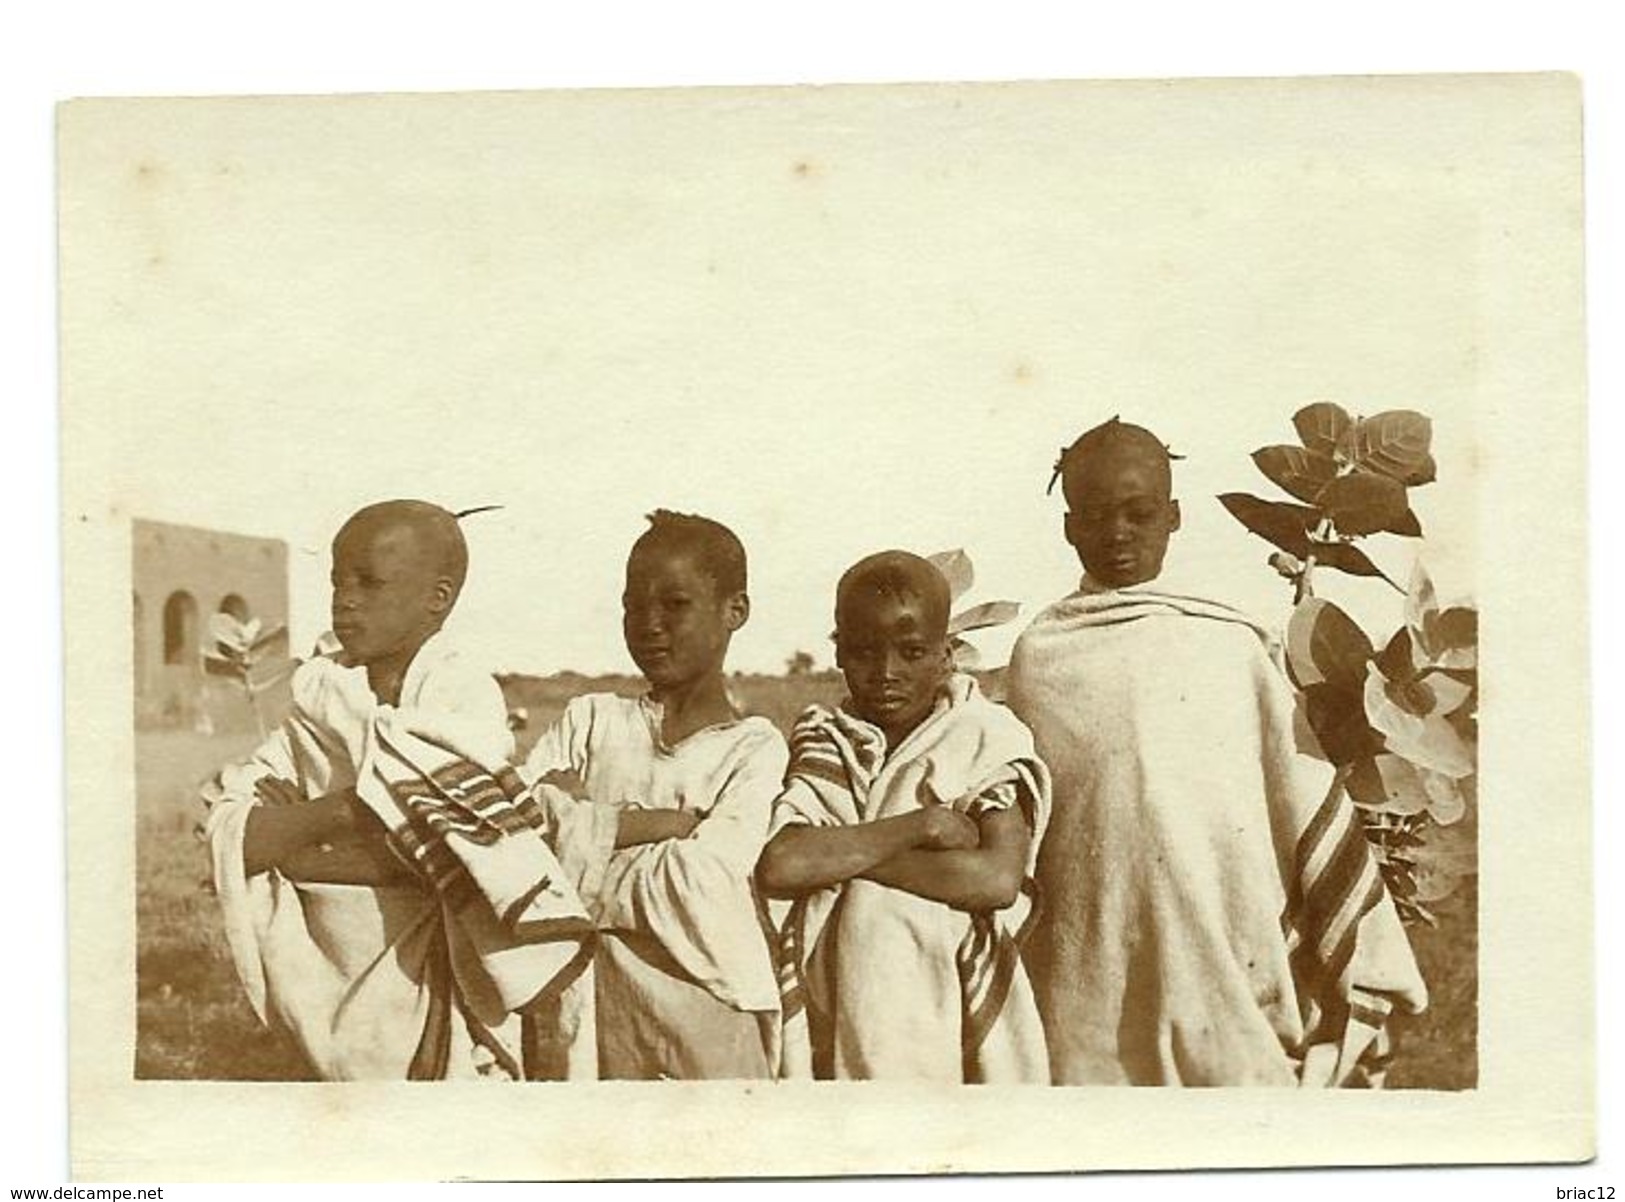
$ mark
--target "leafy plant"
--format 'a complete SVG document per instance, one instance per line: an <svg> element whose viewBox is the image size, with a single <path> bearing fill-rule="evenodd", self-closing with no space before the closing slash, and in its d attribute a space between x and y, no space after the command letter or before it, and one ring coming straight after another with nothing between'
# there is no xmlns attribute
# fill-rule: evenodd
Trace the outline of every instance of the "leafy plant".
<svg viewBox="0 0 1625 1202"><path fill-rule="evenodd" d="M980 652L963 636L971 632L1006 624L1019 615L1020 606L1017 602L1002 600L979 603L950 616L948 628L950 646L956 666L963 671L974 671L982 666ZM972 561L964 550L956 549L937 553L926 557L943 575L950 587L950 609L973 587L975 578Z"/></svg>
<svg viewBox="0 0 1625 1202"><path fill-rule="evenodd" d="M1437 470L1430 451L1431 423L1425 415L1409 410L1388 411L1358 419L1336 404L1322 401L1299 410L1292 420L1301 444L1262 447L1251 456L1261 472L1300 503L1272 501L1241 493L1222 494L1218 500L1248 529L1281 549L1270 564L1296 585L1295 602L1312 594L1312 571L1317 564L1355 575L1389 579L1354 543L1359 538L1382 531L1417 538L1423 531L1409 503L1408 489L1433 482Z"/></svg>
<svg viewBox="0 0 1625 1202"><path fill-rule="evenodd" d="M204 667L207 672L235 680L241 685L249 702L261 737L265 737L267 726L260 702L260 697L292 672L294 664L285 654L286 628L280 624L264 630L258 618L240 620L227 612L216 612L210 619L208 634L203 650Z"/></svg>
<svg viewBox="0 0 1625 1202"><path fill-rule="evenodd" d="M1406 921L1436 921L1427 905L1449 895L1462 877L1476 872L1477 672L1477 613L1468 606L1440 607L1432 582L1418 561L1405 593L1404 622L1380 649L1339 606L1314 594L1315 571L1322 567L1392 582L1355 543L1378 532L1418 538L1423 532L1409 501L1409 489L1435 481L1429 418L1401 409L1360 418L1324 401L1301 409L1292 420L1302 444L1265 447L1252 454L1259 471L1296 499L1286 503L1233 492L1218 499L1243 525L1278 548L1268 562L1294 586L1294 609L1287 628L1285 667L1297 693L1295 723L1299 748L1335 766L1334 784L1359 808L1391 894Z"/></svg>

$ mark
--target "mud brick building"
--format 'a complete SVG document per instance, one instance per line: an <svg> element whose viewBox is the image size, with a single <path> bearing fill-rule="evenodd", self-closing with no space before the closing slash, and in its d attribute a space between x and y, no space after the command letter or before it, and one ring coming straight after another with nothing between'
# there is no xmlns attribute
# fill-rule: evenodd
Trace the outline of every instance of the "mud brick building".
<svg viewBox="0 0 1625 1202"><path fill-rule="evenodd" d="M137 725L236 726L253 722L246 698L238 683L206 674L202 654L211 614L222 610L242 620L258 618L266 629L288 623L288 546L280 540L139 519L132 520L133 587L133 667ZM271 653L287 656L285 639Z"/></svg>

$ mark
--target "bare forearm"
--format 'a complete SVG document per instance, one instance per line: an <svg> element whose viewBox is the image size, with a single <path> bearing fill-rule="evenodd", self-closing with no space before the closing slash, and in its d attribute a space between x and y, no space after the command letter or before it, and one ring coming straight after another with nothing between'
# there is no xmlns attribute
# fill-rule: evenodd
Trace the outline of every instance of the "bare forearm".
<svg viewBox="0 0 1625 1202"><path fill-rule="evenodd" d="M655 810L627 806L620 811L614 844L616 850L642 844L655 843L674 838L685 838L692 832L698 821L695 815L681 810Z"/></svg>
<svg viewBox="0 0 1625 1202"><path fill-rule="evenodd" d="M355 813L347 795L335 794L307 802L289 805L256 805L248 815L245 829L243 854L245 874L254 875L281 864L306 849L325 842L338 842L356 833Z"/></svg>
<svg viewBox="0 0 1625 1202"><path fill-rule="evenodd" d="M1022 882L1019 870L1012 874L1003 859L990 849L949 850L907 849L862 872L863 878L959 909L975 912L1000 909L1014 901Z"/></svg>
<svg viewBox="0 0 1625 1202"><path fill-rule="evenodd" d="M779 832L765 848L757 866L757 883L762 890L771 896L793 896L846 881L917 845L922 835L918 812L858 825L834 827L791 826Z"/></svg>
<svg viewBox="0 0 1625 1202"><path fill-rule="evenodd" d="M282 874L293 881L374 886L415 882L419 879L403 862L390 851L381 830L376 833L353 833L335 842L308 845L284 857L277 866Z"/></svg>

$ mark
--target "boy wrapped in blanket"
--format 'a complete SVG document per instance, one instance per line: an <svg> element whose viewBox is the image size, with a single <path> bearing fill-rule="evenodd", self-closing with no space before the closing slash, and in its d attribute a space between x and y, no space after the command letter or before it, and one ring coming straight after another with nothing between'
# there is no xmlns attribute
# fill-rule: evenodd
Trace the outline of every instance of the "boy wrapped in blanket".
<svg viewBox="0 0 1625 1202"><path fill-rule="evenodd" d="M750 880L788 757L783 738L766 718L740 715L726 689L724 662L730 639L749 617L745 552L734 533L711 519L656 511L627 558L622 626L627 648L650 688L638 699L598 693L572 699L558 723L543 734L520 769L548 813L550 839L601 932L591 975L561 998L549 1037L566 1051L566 1076L590 1076L595 1045L597 1074L606 1079L743 1079L771 1077L777 1057L778 996L764 920Z"/></svg>
<svg viewBox="0 0 1625 1202"><path fill-rule="evenodd" d="M224 768L204 791L215 881L234 962L257 1014L289 1029L322 1079L523 1078L527 1073L524 1013L567 984L590 955L591 925L540 832L542 817L508 764L512 746L503 699L494 678L466 667L439 632L464 583L468 553L454 516L422 501L390 501L367 507L348 519L333 543L332 621L340 652L307 660L293 674L293 713L248 760Z"/></svg>
<svg viewBox="0 0 1625 1202"><path fill-rule="evenodd" d="M1019 953L1030 913L1033 858L1047 820L1050 783L1027 730L1010 712L982 697L973 678L953 672L947 636L950 598L947 582L928 560L891 550L863 559L841 577L836 598L837 656L850 696L835 712L813 705L796 724L786 785L774 807L772 838L758 863L758 883L770 896L795 898L781 926L780 967L784 1000L784 1075L836 1079L891 1079L981 1083L1047 1083L1048 1067L1039 1018Z"/></svg>
<svg viewBox="0 0 1625 1202"><path fill-rule="evenodd" d="M1272 1085L1356 1083L1380 1068L1379 1028L1390 1009L1421 1010L1427 994L1351 803L1330 785L1330 769L1295 752L1292 693L1269 653L1269 634L1243 613L1160 578L1169 539L1180 520L1166 447L1147 430L1113 420L1082 435L1057 464L1068 508L1064 530L1085 571L1081 588L1038 615L1014 649L1009 676L1010 705L1029 725L1055 780L1055 814L1037 868L1047 907L1028 950L1057 1084Z"/></svg>

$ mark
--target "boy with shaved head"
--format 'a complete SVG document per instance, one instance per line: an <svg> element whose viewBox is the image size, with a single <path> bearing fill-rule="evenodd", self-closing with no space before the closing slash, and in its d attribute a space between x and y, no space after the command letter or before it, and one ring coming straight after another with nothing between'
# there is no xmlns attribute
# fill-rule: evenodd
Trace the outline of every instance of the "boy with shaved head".
<svg viewBox="0 0 1625 1202"><path fill-rule="evenodd" d="M1163 561L1182 516L1171 492L1170 454L1155 434L1115 418L1078 438L1056 465L1066 500L1065 537L1085 569L1079 590L1040 613L1015 646L1009 673L1010 706L1027 722L1055 781L1055 813L1036 868L1046 906L1028 953L1056 1084L1244 1085L1338 1084L1370 1079L1380 1067L1379 1032L1389 1010L1423 1008L1425 989L1352 807L1322 766L1294 752L1291 691L1270 657L1268 633L1240 611L1162 581Z"/></svg>
<svg viewBox="0 0 1625 1202"><path fill-rule="evenodd" d="M850 695L836 711L813 705L795 725L785 787L773 810L773 835L757 865L758 884L768 895L795 900L780 928L786 1076L1016 1083L1048 1080L1040 1021L1020 961L1035 852L1048 812L1048 778L1023 724L981 695L973 678L954 672L948 642L949 586L933 564L908 552L888 551L864 558L842 575L836 595L837 661Z"/></svg>
<svg viewBox="0 0 1625 1202"><path fill-rule="evenodd" d="M235 964L258 1015L291 1031L319 1077L328 1079L526 1075L522 1010L567 979L590 929L540 832L541 820L508 763L513 749L504 700L494 678L465 664L440 633L465 581L468 552L455 516L423 501L397 500L367 506L347 520L333 541L331 618L338 650L303 663L293 675L291 716L246 761L227 766L205 790L215 880Z"/></svg>

